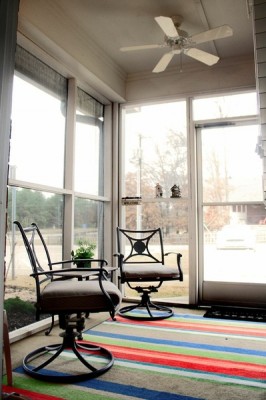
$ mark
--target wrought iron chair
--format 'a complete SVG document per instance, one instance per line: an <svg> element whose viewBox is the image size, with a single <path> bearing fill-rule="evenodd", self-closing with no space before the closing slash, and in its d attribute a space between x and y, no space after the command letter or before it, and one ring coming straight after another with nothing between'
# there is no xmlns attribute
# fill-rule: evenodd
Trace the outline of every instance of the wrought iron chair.
<svg viewBox="0 0 266 400"><path fill-rule="evenodd" d="M21 225L18 221L14 221L14 223L19 229L22 235L23 240L24 239L22 231L27 234L29 244L35 260L36 268L38 272L44 272L48 270L52 271L54 267L61 267L61 269L55 273L54 273L52 277L49 275L48 279L59 279L63 280L68 279L73 279L75 278L79 280L89 279L91 274L91 270L85 269L78 269L73 265L74 263L73 259L54 262L52 262L49 251L44 238L39 228L36 223L32 223L31 226L27 227L23 229ZM100 262L101 266L112 270L112 268L106 266L108 265L106 260L94 260L94 266ZM51 315L52 321L50 327L46 330L45 334L49 335L54 325L54 315ZM36 321L40 321L40 314L37 306L36 309ZM86 262L89 260L79 260ZM68 265L68 269L64 268ZM28 253L28 250L26 245L26 249ZM32 270L33 268L32 264L31 262ZM45 278L45 275L42 277Z"/></svg>
<svg viewBox="0 0 266 400"><path fill-rule="evenodd" d="M23 228L19 222L14 221L21 233L29 258L33 272L31 276L35 279L36 289L36 305L37 315L48 314L59 316L59 326L64 332L59 335L63 337L63 343L44 346L33 351L26 355L23 361L23 367L26 373L35 378L47 381L60 382L75 382L96 377L104 373L110 369L114 361L112 353L103 347L85 342L76 341L85 325L84 314L89 313L109 312L111 317L115 320L115 314L120 305L122 296L118 289L108 278L108 272L104 267L107 261L91 259L92 267L87 269L81 268L55 269L51 268L51 262L45 269L40 263L37 256L37 247L34 237L40 233L36 224ZM57 357L65 350L71 350L76 357L72 357L61 360L58 367ZM95 279L79 280L79 274L83 277L87 274ZM46 369L47 365L51 366L51 371ZM69 370L65 370L69 364ZM63 371L59 370L63 365ZM78 279L69 279L73 277Z"/></svg>
<svg viewBox="0 0 266 400"><path fill-rule="evenodd" d="M158 291L163 282L175 280L183 281L183 274L181 266L181 259L182 255L176 252L176 266L172 267L166 266L164 257L173 253L168 253L164 254L162 233L160 228L145 230L128 230L117 227L117 240L118 254L114 254L118 259L118 264L120 271L120 277L121 283L126 283L130 288L135 290L141 294L141 301L137 304L124 307L118 311L121 316L133 319L148 319L155 320L167 318L173 315L172 309L162 305L156 305L151 301L150 294ZM132 313L132 310L141 310L141 313ZM125 248L125 254L122 253L122 248ZM149 281L152 284L148 285Z"/></svg>

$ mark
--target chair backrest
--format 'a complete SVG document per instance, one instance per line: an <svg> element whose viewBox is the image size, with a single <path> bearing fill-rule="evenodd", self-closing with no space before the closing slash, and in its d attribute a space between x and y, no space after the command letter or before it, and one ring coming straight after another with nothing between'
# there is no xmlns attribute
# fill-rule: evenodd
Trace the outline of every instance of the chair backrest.
<svg viewBox="0 0 266 400"><path fill-rule="evenodd" d="M40 292L40 285L45 282L53 280L53 276L49 274L37 275L38 272L52 271L51 260L50 255L44 239L37 225L33 222L29 227L23 228L19 221L14 221L14 223L18 228L20 232L28 255L34 276L36 284L37 299L39 298Z"/></svg>
<svg viewBox="0 0 266 400"><path fill-rule="evenodd" d="M117 226L117 239L118 253L123 253L123 263L133 264L134 263L160 263L164 264L164 255L163 242L161 228L152 229L148 230L133 230L123 229Z"/></svg>

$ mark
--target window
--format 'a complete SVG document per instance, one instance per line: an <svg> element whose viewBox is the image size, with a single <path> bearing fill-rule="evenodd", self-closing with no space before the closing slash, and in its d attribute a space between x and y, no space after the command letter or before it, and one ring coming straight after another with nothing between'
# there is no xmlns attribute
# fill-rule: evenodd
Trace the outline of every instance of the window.
<svg viewBox="0 0 266 400"><path fill-rule="evenodd" d="M12 179L61 188L63 188L64 178L64 159L65 125L67 94L67 80L61 75L19 46L17 46L16 53L16 74L14 78L12 109L12 127L10 157L10 170Z"/></svg>
<svg viewBox="0 0 266 400"><path fill-rule="evenodd" d="M257 97L255 92L233 95L228 95L203 99L196 99L193 103L193 113L199 119L196 123L196 146L198 154L197 172L198 176L197 189L197 210L199 239L198 253L199 303L205 304L210 302L220 304L255 305L264 303L263 288L266 282L266 277L264 265L265 255L265 206L263 202L263 164L257 144L260 132L257 115ZM199 122L204 119L203 123Z"/></svg>
<svg viewBox="0 0 266 400"><path fill-rule="evenodd" d="M104 203L95 199L95 197L104 195L104 181L103 176L104 172L103 159L104 147L103 124L104 110L103 105L94 99L78 87L78 97L76 115L75 154L75 192L86 193L88 198L75 197L75 204L74 220L75 234L74 246L81 237L91 241L97 245L95 255L98 257L103 257L103 249L104 243L103 239L104 219ZM93 195L93 199L89 198Z"/></svg>
<svg viewBox="0 0 266 400"><path fill-rule="evenodd" d="M25 247L21 237L20 233L16 232L13 221L18 219L25 227L34 222L40 227L45 240L49 248L50 255L53 261L57 261L62 260L62 251L63 203L63 196L34 190L10 187L8 191L8 225L6 249L6 263L5 278L7 283L6 292L6 297L19 297L25 300L35 301L35 292L34 279L30 278L31 269ZM45 253L40 261L47 263ZM18 287L17 291L14 287Z"/></svg>
<svg viewBox="0 0 266 400"><path fill-rule="evenodd" d="M14 78L12 110L12 128L11 143L10 160L12 179L15 179L50 186L63 188L64 168L65 115L65 111L62 110L62 100L40 87L36 86L36 83L30 82L16 75Z"/></svg>
<svg viewBox="0 0 266 400"><path fill-rule="evenodd" d="M203 198L203 202L234 201L262 201L262 162L255 150L257 138L259 134L259 126L250 124L245 126L228 126L205 129L201 141L204 149L203 172L203 181L204 185Z"/></svg>
<svg viewBox="0 0 266 400"><path fill-rule="evenodd" d="M76 116L76 130L75 153L75 191L95 195L103 195L103 105L98 102L82 90L78 88L78 102Z"/></svg>
<svg viewBox="0 0 266 400"><path fill-rule="evenodd" d="M205 98L199 98L193 100L193 117L194 121L214 119L235 117L251 115L257 115L257 96L255 92L249 92L247 93L243 93Z"/></svg>
<svg viewBox="0 0 266 400"><path fill-rule="evenodd" d="M46 240L53 261L62 260L62 250L64 199L63 193L64 179L65 129L67 94L67 80L55 71L19 46L17 46L16 57L16 71L13 84L12 111L12 125L9 170L8 211L8 220L6 250L6 267L5 276L7 285L6 296L17 297L16 287L29 288L33 291L26 291L23 296L21 289L19 292L22 297L34 299L34 280L28 276L31 272L24 245L13 224L13 220L19 220L25 227L34 222L39 225ZM11 293L7 293L9 287L12 287ZM42 191L45 186L46 191Z"/></svg>
<svg viewBox="0 0 266 400"><path fill-rule="evenodd" d="M104 219L103 217L104 203L99 201L95 201L76 197L75 200L74 225L74 248L80 239L92 242L92 243L96 244L95 258L104 258L103 249L104 240L103 229L103 223Z"/></svg>
<svg viewBox="0 0 266 400"><path fill-rule="evenodd" d="M124 145L125 150L124 163L124 185L122 191L124 197L142 196L141 205L129 205L123 206L123 215L121 226L130 229L145 229L161 227L163 231L165 251L180 251L183 255L182 262L185 275L184 282L165 283L158 294L161 298L184 302L188 302L188 190L186 104L186 101L173 102L125 108ZM171 198L171 188L175 185L179 186L181 193L181 198ZM159 198L155 198L156 184L161 184L163 195ZM175 266L175 256L171 255L165 261ZM133 295L126 287L126 295Z"/></svg>
<svg viewBox="0 0 266 400"><path fill-rule="evenodd" d="M103 130L104 106L78 87L76 100L72 91L68 91L68 80L19 46L17 46L12 109L12 131L10 157L8 203L8 227L6 247L6 298L19 296L23 300L35 301L34 279L29 276L31 271L26 251L19 233L15 229L13 221L17 219L26 227L35 221L40 228L48 246L52 261L59 261L63 258L69 259L77 244L78 239L89 240L96 244L95 256L104 258L104 232L105 202L110 200L104 197L104 135ZM67 116L67 101L77 104L76 115ZM66 138L66 123L68 116L72 121L76 116L76 130L68 129ZM71 155L65 160L65 154ZM74 221L74 230L71 222Z"/></svg>

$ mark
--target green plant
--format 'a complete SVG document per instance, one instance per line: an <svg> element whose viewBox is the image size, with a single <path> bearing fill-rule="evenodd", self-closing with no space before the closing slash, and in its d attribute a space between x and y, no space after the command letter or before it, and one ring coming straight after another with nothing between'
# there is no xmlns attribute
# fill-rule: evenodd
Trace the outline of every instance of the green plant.
<svg viewBox="0 0 266 400"><path fill-rule="evenodd" d="M78 241L78 245L79 247L75 250L76 251L72 250L71 255L73 260L75 260L74 263L77 264L79 259L90 259L94 257L94 251L96 248L96 244L86 240L79 239Z"/></svg>
<svg viewBox="0 0 266 400"><path fill-rule="evenodd" d="M15 312L22 312L22 313L35 315L35 309L34 305L30 302L21 300L20 298L16 296L15 298L10 298L4 301L4 307L7 313L7 314L11 314Z"/></svg>

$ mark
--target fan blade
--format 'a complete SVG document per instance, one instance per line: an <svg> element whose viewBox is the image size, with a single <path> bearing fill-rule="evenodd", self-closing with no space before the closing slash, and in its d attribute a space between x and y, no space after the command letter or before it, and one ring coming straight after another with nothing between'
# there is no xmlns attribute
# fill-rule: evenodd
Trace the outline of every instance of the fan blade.
<svg viewBox="0 0 266 400"><path fill-rule="evenodd" d="M160 28L163 30L166 35L170 37L174 37L179 36L179 35L173 22L171 18L170 17L158 16L160 17L155 17L155 21L159 24Z"/></svg>
<svg viewBox="0 0 266 400"><path fill-rule="evenodd" d="M184 52L185 54L205 64L210 66L213 65L218 62L219 58L219 57L216 56L201 50L194 48L190 48L192 49L184 50Z"/></svg>
<svg viewBox="0 0 266 400"><path fill-rule="evenodd" d="M165 54L164 54L155 67L152 72L157 73L164 71L172 59L175 53L174 52L170 52Z"/></svg>
<svg viewBox="0 0 266 400"><path fill-rule="evenodd" d="M208 41L215 40L231 36L233 35L233 31L231 27L227 25L224 25L198 34L193 35L188 39L192 40L192 42L196 44L203 43Z"/></svg>
<svg viewBox="0 0 266 400"><path fill-rule="evenodd" d="M120 51L130 51L143 50L157 48L161 48L166 46L163 44L154 44L152 45L139 45L135 46L125 47L120 48Z"/></svg>

